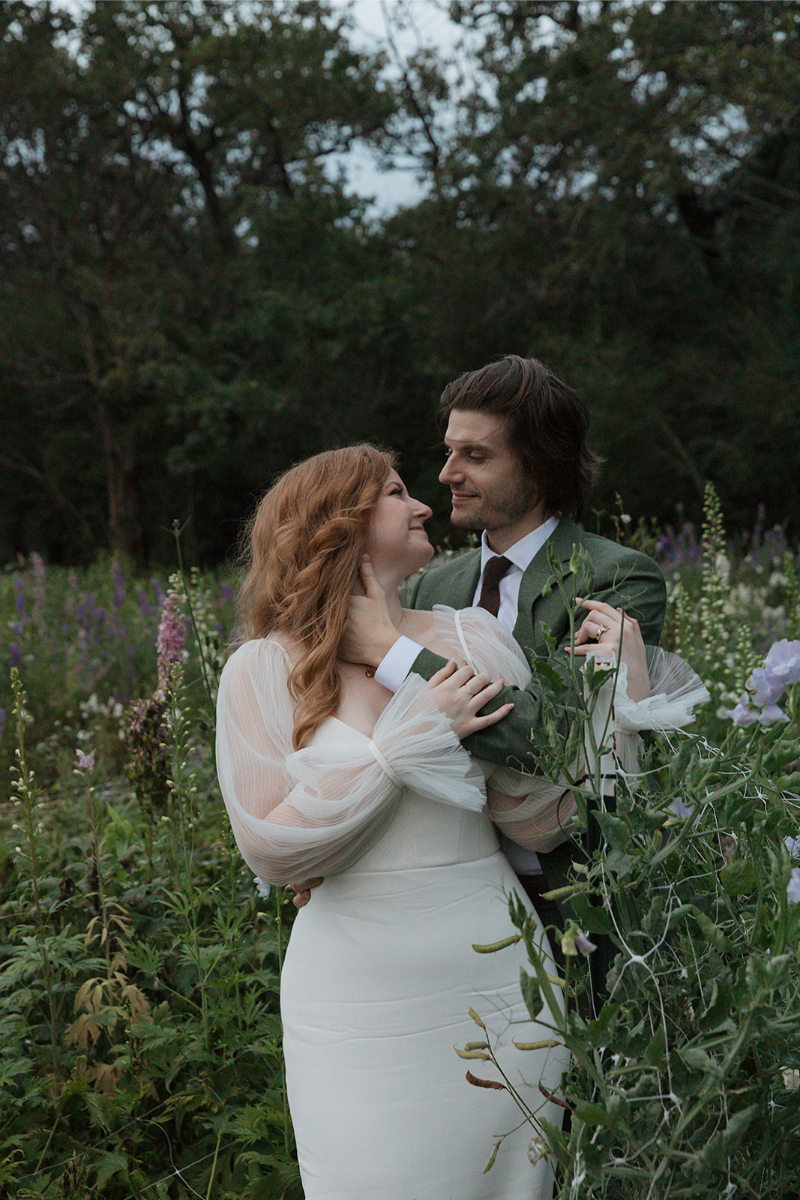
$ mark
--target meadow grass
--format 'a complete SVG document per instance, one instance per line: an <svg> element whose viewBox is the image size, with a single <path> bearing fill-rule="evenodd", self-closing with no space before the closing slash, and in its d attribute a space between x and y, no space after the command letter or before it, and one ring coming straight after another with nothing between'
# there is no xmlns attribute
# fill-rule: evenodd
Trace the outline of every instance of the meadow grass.
<svg viewBox="0 0 800 1200"><path fill-rule="evenodd" d="M232 841L213 764L214 694L235 621L231 579L199 575L142 578L108 557L84 572L54 569L36 557L1 575L0 695L0 929L0 1196L32 1200L90 1197L300 1198L283 1078L278 1000L280 964L293 910L283 890L261 895ZM741 1196L783 1194L796 1166L785 1148L787 1118L800 1123L793 1072L800 1071L796 907L785 900L795 869L783 839L799 827L800 758L796 697L781 728L737 728L729 717L753 668L775 640L799 638L797 557L777 529L729 539L711 495L704 529L660 530L619 518L620 538L655 553L668 575L669 605L664 643L689 659L713 693L690 738L651 748L650 775L661 798L620 791L618 825L608 824L608 853L590 867L576 892L586 934L609 930L588 899L601 893L619 920L614 998L594 1029L575 1023L560 1032L574 1049L572 1141L552 1135L548 1152L560 1163L560 1196L658 1197L736 1195L739 1147L750 1127L783 1165L779 1192L759 1191L752 1171L741 1185ZM724 1032L723 1022L737 1005L753 1014L735 1056L729 1053L743 1026ZM699 1104L708 1119L680 1123ZM510 918L529 939L523 916L512 907ZM714 1077L711 1092L697 1080Z"/></svg>

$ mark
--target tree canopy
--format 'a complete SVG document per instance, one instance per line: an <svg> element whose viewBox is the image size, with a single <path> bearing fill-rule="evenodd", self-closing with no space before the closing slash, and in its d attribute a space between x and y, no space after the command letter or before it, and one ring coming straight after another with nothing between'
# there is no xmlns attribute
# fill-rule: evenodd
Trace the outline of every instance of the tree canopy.
<svg viewBox="0 0 800 1200"><path fill-rule="evenodd" d="M190 517L195 554L209 563L228 555L245 512L278 471L320 448L366 438L398 449L407 481L439 513L438 536L446 534L435 415L438 396L447 380L507 352L538 356L587 397L595 446L608 460L593 506L608 509L619 492L629 512L667 519L699 511L704 481L713 480L732 524L749 522L762 501L771 521L800 526L800 402L797 385L800 266L800 12L794 2L452 0L450 16L468 35L462 78L430 48L400 62L390 41L382 52L360 49L348 11L321 0L111 0L73 16L50 4L9 0L0 11L0 458L0 552L5 558L37 549L62 562L87 560L107 546L144 564L165 554L168 526ZM423 201L379 219L348 188L341 157L356 145L368 148L389 168L395 156L413 157L426 190Z"/></svg>

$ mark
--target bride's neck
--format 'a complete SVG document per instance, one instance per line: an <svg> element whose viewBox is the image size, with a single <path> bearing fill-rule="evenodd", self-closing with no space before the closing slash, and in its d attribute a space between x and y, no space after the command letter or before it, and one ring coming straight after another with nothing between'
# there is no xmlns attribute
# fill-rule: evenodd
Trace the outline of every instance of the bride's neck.
<svg viewBox="0 0 800 1200"><path fill-rule="evenodd" d="M404 580L398 580L395 575L389 576L376 570L376 579L384 592L387 606L393 623L399 629L403 622L404 616L404 610L399 597L399 588ZM363 587L358 581L353 589L355 593L361 595L365 594Z"/></svg>

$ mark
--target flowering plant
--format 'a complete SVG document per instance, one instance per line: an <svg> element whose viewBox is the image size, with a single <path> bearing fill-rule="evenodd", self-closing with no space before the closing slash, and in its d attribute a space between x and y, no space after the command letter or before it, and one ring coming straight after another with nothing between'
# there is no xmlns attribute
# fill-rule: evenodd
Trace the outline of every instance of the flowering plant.
<svg viewBox="0 0 800 1200"><path fill-rule="evenodd" d="M530 1160L548 1157L556 1169L558 1200L611 1197L629 1200L713 1200L745 1196L758 1200L795 1200L800 1184L800 962L800 868L791 857L800 843L800 799L792 785L797 757L800 643L783 640L772 647L761 666L750 666L741 705L755 715L745 723L730 711L715 714L724 734L716 744L709 739L707 718L691 732L652 737L641 755L640 775L618 773L614 797L593 770L577 796L583 827L596 828L602 843L592 850L577 836L573 877L558 898L569 902L573 915L560 936L563 979L555 979L538 946L538 923L513 895L509 901L510 917L527 949L532 969L522 988L532 1017L560 983L568 996L565 1014L553 1000L552 1040L568 1046L573 1060L558 1097L571 1116L563 1130L539 1117L536 1089L516 1088L523 1117L531 1125ZM554 735L541 754L541 771L556 779L569 767L562 742ZM573 705L584 728L591 723L591 680L588 705L576 694ZM554 672L542 672L541 685L559 688ZM492 1156L511 1152L500 1137ZM575 687L569 676L559 686Z"/></svg>

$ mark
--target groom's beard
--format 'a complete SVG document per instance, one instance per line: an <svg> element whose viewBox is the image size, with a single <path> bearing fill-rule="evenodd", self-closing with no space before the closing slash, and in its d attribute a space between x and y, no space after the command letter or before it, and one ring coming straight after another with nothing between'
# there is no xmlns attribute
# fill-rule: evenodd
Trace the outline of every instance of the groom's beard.
<svg viewBox="0 0 800 1200"><path fill-rule="evenodd" d="M523 488L503 486L465 500L451 510L451 524L456 528L480 533L485 530L488 534L520 522L536 508L537 498L535 488L529 485Z"/></svg>

